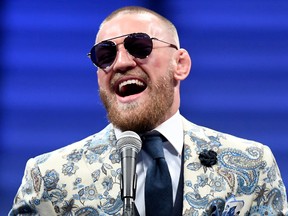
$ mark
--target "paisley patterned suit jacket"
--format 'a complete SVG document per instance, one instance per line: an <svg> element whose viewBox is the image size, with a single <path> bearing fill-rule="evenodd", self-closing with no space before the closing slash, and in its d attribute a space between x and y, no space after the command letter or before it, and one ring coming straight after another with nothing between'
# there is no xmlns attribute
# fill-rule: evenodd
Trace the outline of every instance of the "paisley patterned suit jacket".
<svg viewBox="0 0 288 216"><path fill-rule="evenodd" d="M288 215L286 192L275 160L269 148L259 143L246 140L195 125L183 118L184 154L184 181L183 204L183 216L214 215ZM112 125L110 124L100 132L85 139L50 153L39 156L28 161L22 182L14 201L13 208L10 212L10 216L23 214L35 215L122 215L122 204L120 192L120 175L121 171L120 158L116 151L116 139ZM198 156L205 148L217 152L218 163L211 167L205 167L200 162Z"/></svg>

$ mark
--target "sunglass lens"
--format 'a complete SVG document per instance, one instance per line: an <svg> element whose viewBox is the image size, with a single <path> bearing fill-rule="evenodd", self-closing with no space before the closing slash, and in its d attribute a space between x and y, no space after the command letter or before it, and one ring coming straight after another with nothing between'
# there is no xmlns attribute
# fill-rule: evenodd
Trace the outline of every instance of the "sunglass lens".
<svg viewBox="0 0 288 216"><path fill-rule="evenodd" d="M114 61L116 57L117 52L116 45L111 41L104 41L94 46L91 50L91 59L94 64L99 67L103 69L111 65Z"/></svg>
<svg viewBox="0 0 288 216"><path fill-rule="evenodd" d="M132 55L137 58L138 58L142 59L147 57L151 52L153 47L153 44L151 39L148 34L142 33L136 33L129 35L124 41L124 45L127 51Z"/></svg>

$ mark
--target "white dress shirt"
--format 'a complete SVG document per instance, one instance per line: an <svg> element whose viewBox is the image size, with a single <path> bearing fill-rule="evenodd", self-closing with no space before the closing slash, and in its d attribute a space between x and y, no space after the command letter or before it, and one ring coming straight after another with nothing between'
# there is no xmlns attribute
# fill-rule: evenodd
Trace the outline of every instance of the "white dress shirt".
<svg viewBox="0 0 288 216"><path fill-rule="evenodd" d="M163 123L154 129L162 134L169 142L163 143L164 153L170 174L172 182L173 192L173 202L175 202L176 196L179 180L181 169L181 157L183 146L183 127L180 113L177 111L173 116ZM136 172L138 177L137 180L137 185L135 203L140 216L145 216L145 184L146 172L148 168L151 163L151 159L149 157L144 151L140 151L138 155L138 161L136 167ZM120 136L121 132L119 129L115 128L116 139Z"/></svg>

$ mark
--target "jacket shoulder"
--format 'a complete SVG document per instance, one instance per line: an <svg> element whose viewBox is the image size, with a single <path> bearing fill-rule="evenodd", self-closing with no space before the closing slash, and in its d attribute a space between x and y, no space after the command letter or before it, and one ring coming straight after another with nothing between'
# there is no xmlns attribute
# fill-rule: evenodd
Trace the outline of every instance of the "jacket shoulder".
<svg viewBox="0 0 288 216"><path fill-rule="evenodd" d="M96 133L76 142L67 145L63 147L50 152L39 155L31 159L35 162L35 163L39 165L44 163L49 160L50 161L56 160L56 161L62 158L66 158L73 154L74 156L78 154L81 154L94 148L102 148L100 147L106 148L112 144L113 146L113 141L115 141L115 136L113 128L111 124L109 124L109 125L99 132ZM73 160L73 158L70 159ZM74 159L77 160L77 158Z"/></svg>
<svg viewBox="0 0 288 216"><path fill-rule="evenodd" d="M210 145L217 145L217 147L221 147L219 146L230 148L241 149L249 147L265 148L269 147L259 142L243 138L226 133L215 130L207 127L201 126L198 125L191 122L184 118L183 117L184 138L186 136L194 141L199 143L203 142L210 143Z"/></svg>

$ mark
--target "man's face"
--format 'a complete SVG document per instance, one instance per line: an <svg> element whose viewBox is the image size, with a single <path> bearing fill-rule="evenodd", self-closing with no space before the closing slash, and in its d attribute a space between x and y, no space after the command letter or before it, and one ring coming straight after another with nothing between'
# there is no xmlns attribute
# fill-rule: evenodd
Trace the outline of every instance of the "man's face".
<svg viewBox="0 0 288 216"><path fill-rule="evenodd" d="M175 83L174 74L175 65L173 62L173 54L177 51L166 44L153 40L153 49L150 55L144 59L139 59L134 57L128 53L123 44L124 36L113 40L117 45L117 55L115 60L108 70L98 69L98 79L100 96L107 111L109 120L118 128L123 131L127 130L131 130L139 133L151 130L173 115L177 111L178 107L174 100ZM151 37L155 37L170 43L175 43L172 38L165 29L162 22L155 17L148 14L143 14L139 15L133 14L123 14L115 17L103 25L98 34L97 43L107 39L119 36L126 34L142 32L147 34Z"/></svg>

